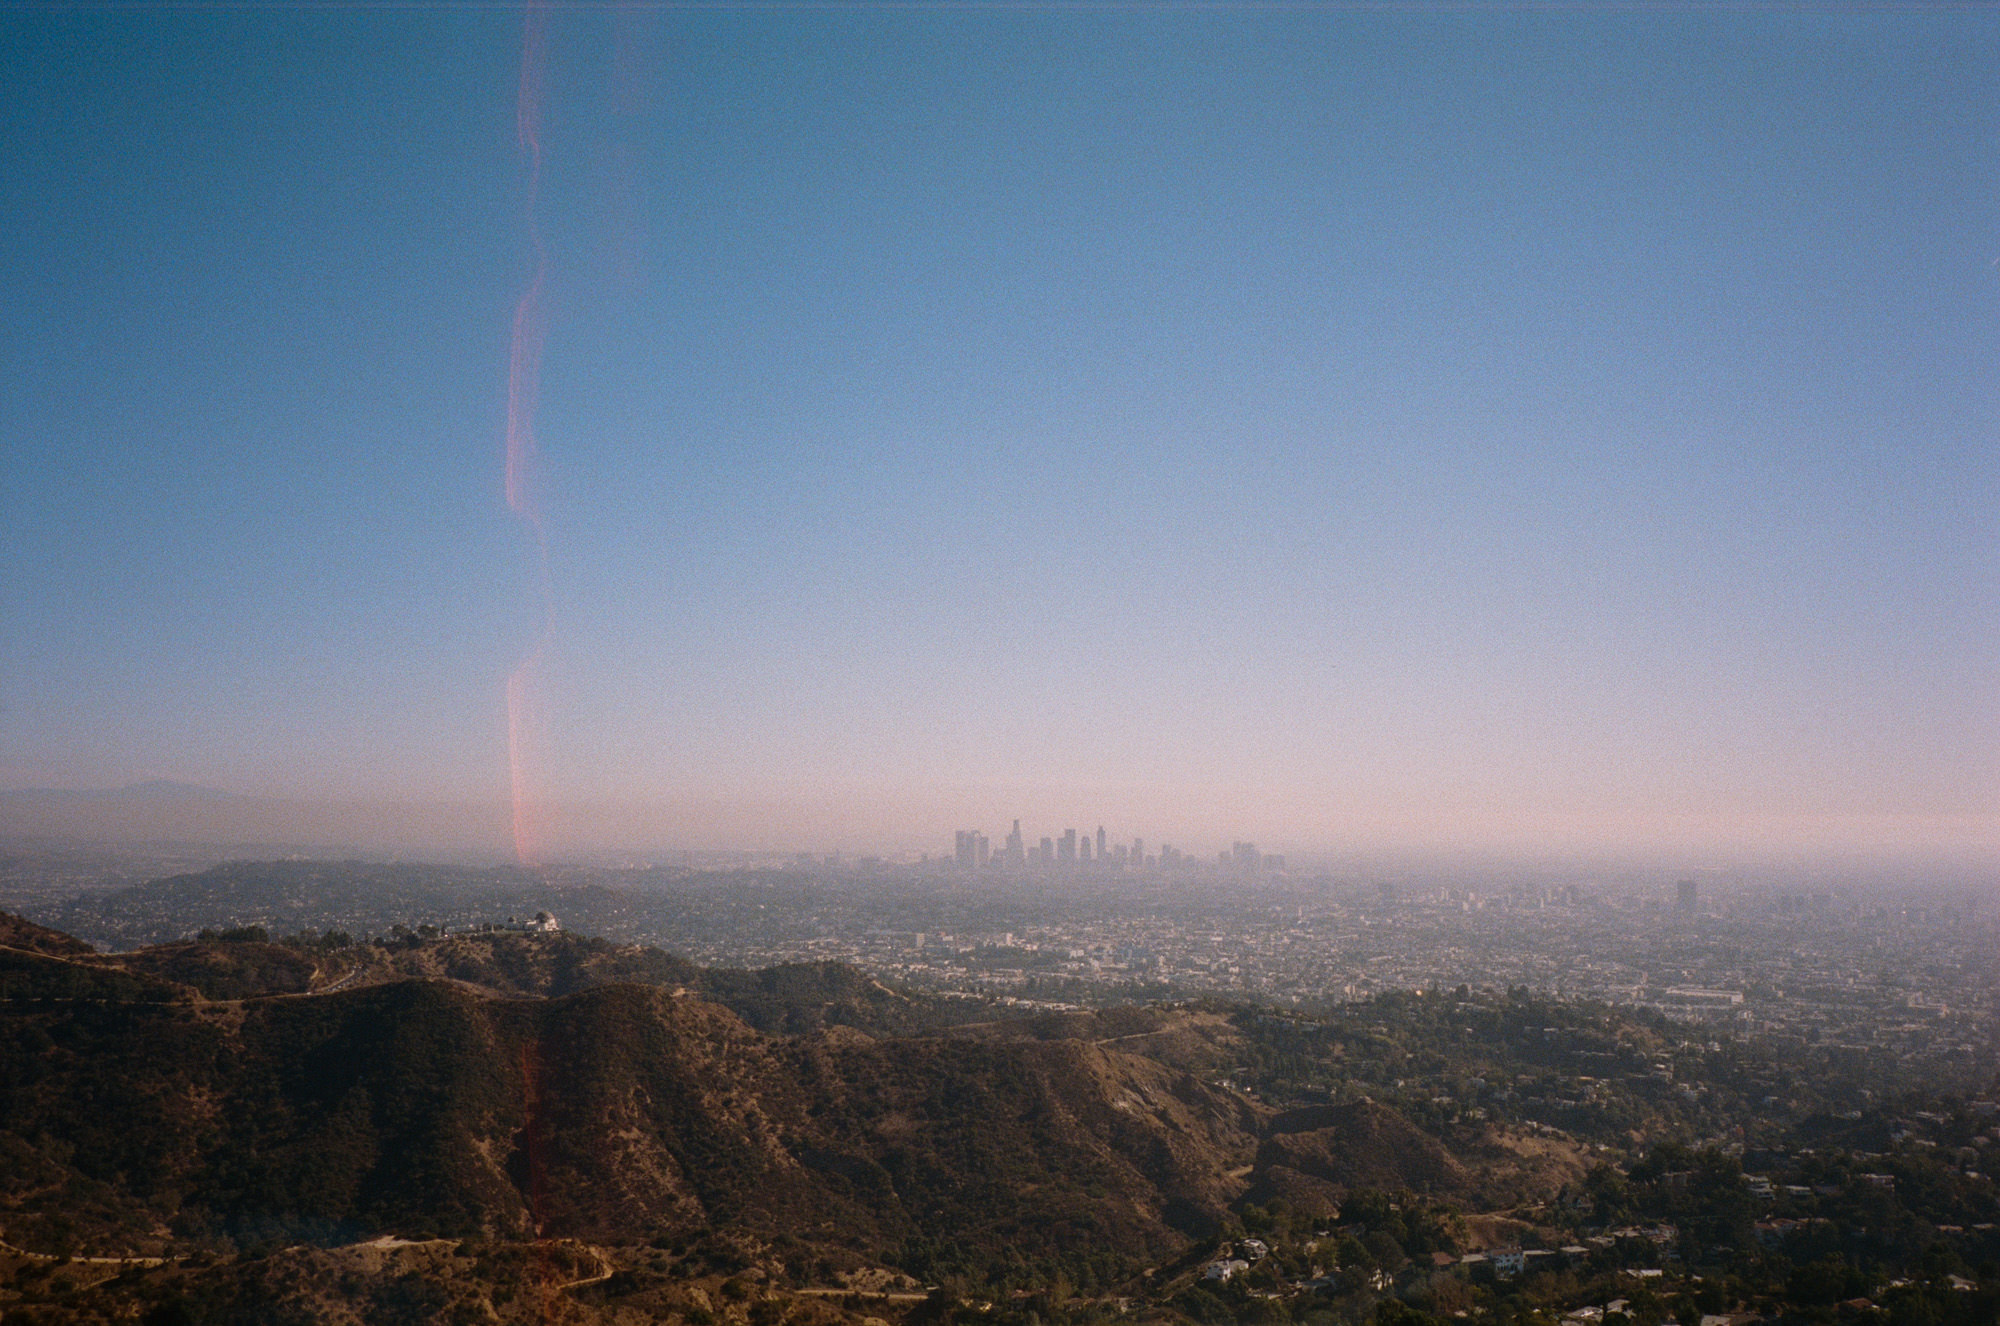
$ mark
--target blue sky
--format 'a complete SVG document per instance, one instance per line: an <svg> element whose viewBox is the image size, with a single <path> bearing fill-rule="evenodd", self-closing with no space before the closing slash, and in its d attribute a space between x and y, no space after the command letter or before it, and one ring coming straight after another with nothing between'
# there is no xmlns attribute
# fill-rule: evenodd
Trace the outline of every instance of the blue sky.
<svg viewBox="0 0 2000 1326"><path fill-rule="evenodd" d="M11 786L91 786L162 777L292 797L498 799L509 791L506 679L543 630L538 550L502 494L509 326L543 240L546 325L535 484L551 558L530 785L548 802L629 805L674 844L906 845L1019 815L1201 842L1240 834L1295 850L1376 842L1932 842L1991 850L2000 778L1995 409L2000 21L1992 12L756 9L550 10L538 108L544 170L531 192L516 134L524 23L510 9L291 9L12 10L0 16L4 308L0 773Z"/></svg>

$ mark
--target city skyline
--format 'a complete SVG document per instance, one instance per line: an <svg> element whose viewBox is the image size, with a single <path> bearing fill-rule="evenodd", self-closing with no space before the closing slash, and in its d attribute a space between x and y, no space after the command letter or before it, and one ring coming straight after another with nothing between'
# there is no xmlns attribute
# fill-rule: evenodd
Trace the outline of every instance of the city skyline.
<svg viewBox="0 0 2000 1326"><path fill-rule="evenodd" d="M1235 840L1210 863L1198 853L1190 855L1162 841L1156 852L1148 853L1144 836L1135 837L1128 843L1111 843L1106 827L1100 824L1094 836L1086 831L1080 837L1075 827L1065 827L1060 837L1042 836L1031 850L1017 818L996 852L984 831L966 829L956 830L950 863L961 870L1098 867L1099 871L1156 868L1170 869L1181 865L1214 864L1248 873L1285 870L1284 854L1259 852L1254 843Z"/></svg>

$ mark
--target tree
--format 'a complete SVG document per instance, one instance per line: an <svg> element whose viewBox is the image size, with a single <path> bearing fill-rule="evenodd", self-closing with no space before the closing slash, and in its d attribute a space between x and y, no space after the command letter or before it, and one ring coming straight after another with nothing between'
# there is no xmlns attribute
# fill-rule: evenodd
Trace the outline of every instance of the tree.
<svg viewBox="0 0 2000 1326"><path fill-rule="evenodd" d="M1437 1319L1396 1298L1385 1298L1377 1304L1374 1318L1375 1326L1441 1326Z"/></svg>

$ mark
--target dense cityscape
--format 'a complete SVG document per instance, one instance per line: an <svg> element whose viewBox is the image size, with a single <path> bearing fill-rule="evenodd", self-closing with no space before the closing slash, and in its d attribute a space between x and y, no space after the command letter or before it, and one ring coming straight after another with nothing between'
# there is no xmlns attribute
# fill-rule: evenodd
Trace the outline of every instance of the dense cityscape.
<svg viewBox="0 0 2000 1326"><path fill-rule="evenodd" d="M0 860L1 997L26 1045L114 1010L186 1026L291 1026L195 1069L253 1111L242 1145L288 1147L321 1109L314 1074L330 1073L388 1110L342 1116L276 1197L242 1197L233 1132L202 1144L221 1149L191 1171L197 1197L166 1234L52 1207L21 1179L0 1245L0 1296L11 1312L202 1304L195 1321L283 1290L309 1304L302 1321L360 1290L428 1284L426 1301L517 1319L503 1241L455 1243L457 1262L377 1250L431 1246L394 1231L474 1227L400 1206L357 1227L389 1229L387 1245L353 1233L265 1235L202 1212L276 1203L253 1229L293 1229L298 1204L350 1209L330 1176L377 1164L411 1100L484 1100L477 1109L533 1119L547 1037L499 1057L523 1084L493 1096L492 1078L433 1080L434 1057L484 1044L524 1018L610 1017L617 1026L704 1027L643 1053L609 1022L577 1041L565 1110L612 1074L681 1073L681 1056L715 1055L705 1069L615 1099L724 1119L825 1092L794 1127L854 1107L885 1111L851 1147L900 1165L909 1112L1006 1142L989 1163L1038 1174L928 1218L939 1232L921 1240L864 1245L801 1229L791 1208L731 1196L736 1216L604 1216L589 1238L521 1281L566 1290L607 1283L606 1320L1432 1325L1466 1317L1529 1326L1748 1326L1850 1320L1933 1326L1978 1322L1991 1303L1993 1091L2000 1079L2000 918L1988 893L1948 884L1518 866L1300 868L1246 843L1204 856L1066 832L1030 853L1011 831L997 850L961 831L953 853L909 862L821 856L523 868L295 858L210 864L185 854L20 848ZM1076 1228L1128 1243L1150 1228L1143 1204L1112 1198L1081 1157L1042 1158L1103 1126L1089 1147L1195 1148L1178 1200L1211 1204L1161 1236L1174 1258L1147 1271L1137 1252L1092 1251ZM149 1105L189 1071L183 1056L120 1040L121 1073L163 1074L118 1108L131 1127L173 1136L186 1111ZM570 1125L623 1130L574 1153L601 1172L574 1191L620 1192L662 1163L631 1158L625 1103ZM88 1156L117 1144L96 1112L35 1103L38 1135ZM647 1123L670 1149L697 1145L717 1184L754 1163L707 1124ZM860 1162L791 1142L848 1202L857 1190L902 1209L915 1170L883 1188L845 1187ZM1154 1143L1129 1131L1131 1111L1163 1110L1170 1130ZM64 1077L30 1074L15 1085L23 1112ZM730 1242L732 1227L782 1229L792 1244ZM761 1055L803 1056L768 1081L747 1076ZM927 1155L925 1173L958 1165L963 1142ZM992 1224L1008 1202L1030 1201L1026 1224ZM919 1093L878 1101L884 1075ZM383 1036L380 1049L310 1037ZM475 1158L451 1183L487 1183Z"/></svg>
<svg viewBox="0 0 2000 1326"><path fill-rule="evenodd" d="M519 869L298 861L216 867L141 885L97 859L17 858L0 877L0 906L114 949L187 937L205 926L260 925L272 932L447 933L551 910L569 929L659 947L708 966L751 967L838 960L911 986L1026 1007L1078 1007L1210 993L1296 1007L1340 1003L1392 990L1511 989L1665 1012L1766 1042L1935 1069L1971 1081L2000 1061L2000 907L1977 890L1732 880L1538 878L1528 870L1397 872L1394 877L1290 871L1248 843L1203 859L1139 850L1106 858L1089 836L1058 838L1054 860L1008 867L1020 846L1019 830L981 866L952 858L901 863L812 857L767 863Z"/></svg>

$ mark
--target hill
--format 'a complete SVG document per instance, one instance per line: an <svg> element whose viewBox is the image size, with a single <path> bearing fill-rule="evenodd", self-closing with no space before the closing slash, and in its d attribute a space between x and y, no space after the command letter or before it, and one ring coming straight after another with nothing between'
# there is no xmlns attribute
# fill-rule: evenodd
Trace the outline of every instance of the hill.
<svg viewBox="0 0 2000 1326"><path fill-rule="evenodd" d="M12 914L0 911L0 948L10 948L62 957L82 956L94 952L89 944L59 931L40 926Z"/></svg>
<svg viewBox="0 0 2000 1326"><path fill-rule="evenodd" d="M1477 1194L1476 1176L1440 1143L1394 1111L1368 1100L1343 1104L1292 1109L1270 1119L1255 1162L1258 1185L1252 1198L1266 1203L1282 1199L1292 1205L1331 1213L1353 1189L1410 1190L1426 1196L1461 1201Z"/></svg>
<svg viewBox="0 0 2000 1326"><path fill-rule="evenodd" d="M1241 1098L1157 1062L1076 1040L1017 1041L870 1036L839 1020L875 1002L896 1009L908 999L844 968L722 974L717 980L773 1032L683 987L595 979L638 963L652 977L691 975L671 961L592 953L588 944L512 937L435 957L448 973L475 959L522 986L584 985L563 995L503 998L460 977L382 980L314 997L291 997L302 973L296 953L258 942L175 945L133 954L47 958L21 977L0 1036L0 1144L15 1161L0 1174L0 1204L12 1243L31 1250L157 1251L176 1244L378 1236L579 1237L637 1243L717 1228L771 1238L801 1230L839 1231L834 1242L877 1260L915 1240L958 1246L966 1257L1002 1244L1048 1252L1079 1241L1133 1258L1159 1253L1220 1222L1242 1185L1227 1175L1252 1159L1260 1113ZM232 993L255 973L276 973L257 998ZM542 951L515 965L502 959L522 943Z"/></svg>
<svg viewBox="0 0 2000 1326"><path fill-rule="evenodd" d="M1 915L0 1064L0 1312L23 1322L679 1322L729 1326L1150 1321L1432 1325L1460 1313L1516 1322L1628 1297L1642 1325L1765 1304L1778 1318L1882 1294L1887 1318L1964 1326L1992 1320L1995 1192L1979 1158L1996 1140L1991 1102L1912 1097L1872 1114L1815 1115L1782 1134L1767 1120L1755 1175L1732 1151L1657 1140L1620 1154L1544 1125L1494 1123L1486 1111L1543 1101L1563 1055L1593 1067L1661 1049L1674 1026L1517 996L1382 999L1309 1017L1246 1005L1192 1003L971 1021L966 1003L901 990L839 963L714 972L661 952L568 934L407 935L384 941L271 939L252 925L128 953L101 954L66 936ZM1607 1122L1680 1124L1650 1076L1583 1079ZM1531 1243L1540 1264L1503 1275L1478 1250ZM1718 1073L1692 1095L1719 1095L1731 1079ZM1705 1060L1677 1060L1686 1086Z"/></svg>

